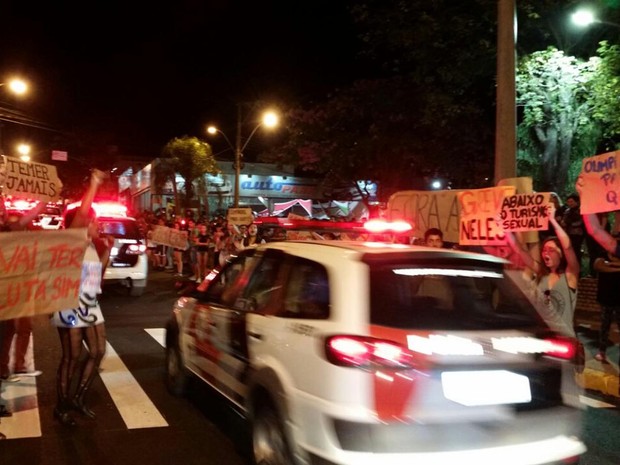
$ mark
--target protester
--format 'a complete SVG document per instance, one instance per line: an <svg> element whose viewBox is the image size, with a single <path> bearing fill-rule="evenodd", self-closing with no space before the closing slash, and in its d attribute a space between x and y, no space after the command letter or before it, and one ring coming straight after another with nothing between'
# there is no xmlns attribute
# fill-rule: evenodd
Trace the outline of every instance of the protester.
<svg viewBox="0 0 620 465"><path fill-rule="evenodd" d="M198 235L194 237L194 245L196 249L198 265L196 275L196 281L200 283L207 274L207 269L209 246L210 241L211 243L211 238L208 232L207 225L201 222L198 226Z"/></svg>
<svg viewBox="0 0 620 465"><path fill-rule="evenodd" d="M580 266L575 252L569 237L555 217L554 207L548 209L549 221L554 228L556 235L547 238L542 242L539 260L534 259L530 253L523 249L513 233L506 230L505 234L509 245L519 256L532 273L538 291L536 297L548 311L548 316L559 322L566 333L575 336L573 320L576 306Z"/></svg>
<svg viewBox="0 0 620 465"><path fill-rule="evenodd" d="M597 287L597 300L601 307L601 324L599 334L599 340L598 351L594 358L601 362L607 362L606 354L608 339L612 321L615 321L618 328L620 329L620 294L617 289L620 289L620 258L614 257L606 251L594 260L594 269L598 272Z"/></svg>
<svg viewBox="0 0 620 465"><path fill-rule="evenodd" d="M608 252L614 256L620 258L620 243L601 223L599 217L596 213L590 213L582 216L588 234L600 245ZM584 186L584 180L582 176L578 176L576 184L576 189L580 196Z"/></svg>
<svg viewBox="0 0 620 465"><path fill-rule="evenodd" d="M576 192L568 196L565 204L567 208L565 209L560 223L569 238L578 261L581 263L582 251L582 246L584 241L585 235L584 223L580 211L580 196Z"/></svg>
<svg viewBox="0 0 620 465"><path fill-rule="evenodd" d="M96 193L106 176L104 172L94 169L91 175L90 183L82 199L79 207L65 212L65 228L87 227L89 241L82 265L82 275L79 293L80 300L79 307L54 313L51 318L52 325L57 327L61 344L62 354L57 373L57 404L54 410L54 416L62 425L74 427L77 423L69 411L74 410L94 420L96 414L85 405L85 396L98 373L98 369L105 353L106 341L104 318L97 299L97 294L101 293L102 277L109 258L109 247L107 242L99 238L97 217L91 206ZM85 341L88 355L84 364L78 366L83 343ZM75 384L77 389L73 393L72 388Z"/></svg>
<svg viewBox="0 0 620 465"><path fill-rule="evenodd" d="M243 247L249 247L255 245L261 244L266 242L259 233L258 226L252 222L247 228L247 233L243 240Z"/></svg>
<svg viewBox="0 0 620 465"><path fill-rule="evenodd" d="M20 376L38 376L42 372L38 370L28 370L26 357L32 331L32 316L26 316L19 318L0 321L0 393L4 382L20 382ZM21 216L11 215L6 211L4 198L0 195L0 232L18 231L28 229L32 222L45 207L45 202L39 202L29 211ZM0 404L0 417L8 417L12 414L5 404ZM10 350L14 342L14 371L10 366Z"/></svg>
<svg viewBox="0 0 620 465"><path fill-rule="evenodd" d="M424 242L426 246L430 247L439 248L443 248L444 244L443 237L443 233L440 229L436 228L430 228L425 231L424 236Z"/></svg>

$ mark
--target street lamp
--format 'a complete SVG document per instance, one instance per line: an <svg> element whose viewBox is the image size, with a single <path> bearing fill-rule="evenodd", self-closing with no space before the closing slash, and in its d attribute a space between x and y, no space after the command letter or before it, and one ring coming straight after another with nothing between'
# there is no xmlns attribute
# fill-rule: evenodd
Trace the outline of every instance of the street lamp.
<svg viewBox="0 0 620 465"><path fill-rule="evenodd" d="M237 105L237 121L235 145L232 144L224 132L214 126L208 126L207 133L214 135L219 132L224 138L234 153L235 159L234 163L235 171L234 204L235 209L239 206L240 174L241 166L241 160L243 156L243 152L258 129L262 126L272 128L278 125L279 119L278 115L272 111L268 111L264 112L260 121L253 129L242 145L241 132L241 105Z"/></svg>
<svg viewBox="0 0 620 465"><path fill-rule="evenodd" d="M620 24L615 23L601 20L597 18L591 10L585 9L579 9L572 14L571 17L572 22L577 26L582 27L587 27L593 24L602 24L616 27L620 29Z"/></svg>
<svg viewBox="0 0 620 465"><path fill-rule="evenodd" d="M18 78L15 78L8 81L9 82L0 83L0 87L6 86L9 91L17 95L23 95L28 91L28 87L27 83L23 80ZM2 143L2 123L0 123L0 156L3 152Z"/></svg>
<svg viewBox="0 0 620 465"><path fill-rule="evenodd" d="M17 150L20 155L20 159L24 162L29 162L31 159L30 154L31 150L31 146L28 144L22 143L17 146Z"/></svg>

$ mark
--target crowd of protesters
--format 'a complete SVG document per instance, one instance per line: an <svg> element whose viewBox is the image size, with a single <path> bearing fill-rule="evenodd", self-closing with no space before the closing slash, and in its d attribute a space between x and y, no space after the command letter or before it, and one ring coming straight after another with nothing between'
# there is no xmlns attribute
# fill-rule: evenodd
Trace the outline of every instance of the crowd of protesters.
<svg viewBox="0 0 620 465"><path fill-rule="evenodd" d="M173 215L169 217L165 214L146 211L137 215L137 220L147 242L147 252L151 269L158 271L168 271L176 274L179 278L183 277L201 282L213 268L224 264L229 256L246 247L266 241L260 236L256 224L238 225L229 224L223 216L217 215L209 219L204 214L195 219L193 214L178 217ZM164 226L178 230L187 232L187 241L186 248L174 247L159 244L152 241L152 233L155 226Z"/></svg>

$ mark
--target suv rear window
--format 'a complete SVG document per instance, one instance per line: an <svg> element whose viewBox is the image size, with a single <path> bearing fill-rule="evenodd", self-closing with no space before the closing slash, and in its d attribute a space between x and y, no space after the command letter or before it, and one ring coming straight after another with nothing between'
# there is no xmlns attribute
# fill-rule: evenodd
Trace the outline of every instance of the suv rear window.
<svg viewBox="0 0 620 465"><path fill-rule="evenodd" d="M438 267L436 262L416 262L409 265L400 262L391 266L385 263L371 263L371 283L370 288L371 310L371 323L390 327L419 329L474 330L545 327L545 324L530 301L512 279L499 267L475 268L460 265L452 266L446 264Z"/></svg>
<svg viewBox="0 0 620 465"><path fill-rule="evenodd" d="M139 229L135 221L127 219L122 219L98 218L100 234L112 236L118 238L128 238L137 239L141 237Z"/></svg>

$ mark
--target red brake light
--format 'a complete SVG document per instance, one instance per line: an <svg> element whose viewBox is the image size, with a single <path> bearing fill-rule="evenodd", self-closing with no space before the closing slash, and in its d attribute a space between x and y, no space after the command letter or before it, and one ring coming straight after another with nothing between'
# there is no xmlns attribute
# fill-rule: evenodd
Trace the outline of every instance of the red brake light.
<svg viewBox="0 0 620 465"><path fill-rule="evenodd" d="M342 366L370 369L378 368L409 369L413 368L414 362L412 353L405 347L392 341L385 340L366 337L342 335L328 337L325 344L326 356L331 363Z"/></svg>
<svg viewBox="0 0 620 465"><path fill-rule="evenodd" d="M556 337L557 338L550 338L544 339L548 346L545 351L545 355L556 358L564 360L573 360L576 355L577 351L577 345L573 339Z"/></svg>

